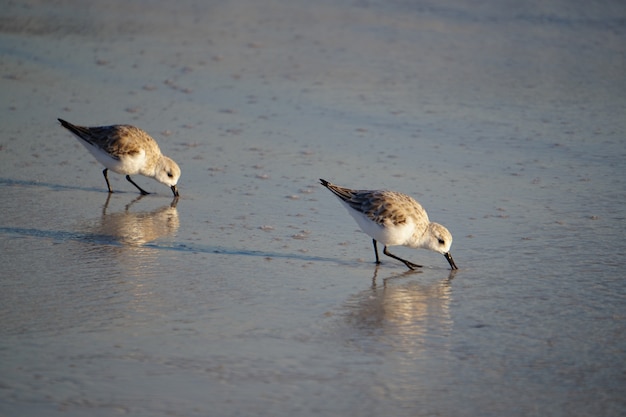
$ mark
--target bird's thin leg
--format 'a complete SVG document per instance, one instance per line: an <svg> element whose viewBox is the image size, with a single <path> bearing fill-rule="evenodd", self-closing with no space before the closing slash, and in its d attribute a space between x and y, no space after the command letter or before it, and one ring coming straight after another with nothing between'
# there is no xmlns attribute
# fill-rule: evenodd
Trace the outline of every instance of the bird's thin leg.
<svg viewBox="0 0 626 417"><path fill-rule="evenodd" d="M126 175L126 179L131 183L140 191L142 195L146 195L151 194L147 192L140 187L131 179L129 175Z"/></svg>
<svg viewBox="0 0 626 417"><path fill-rule="evenodd" d="M108 168L106 168L102 171L103 173L103 175L107 184L108 190L109 193L113 193L113 190L111 189L108 177Z"/></svg>
<svg viewBox="0 0 626 417"><path fill-rule="evenodd" d="M376 261L375 263L378 264L382 263L380 262L377 247L377 241L374 239L372 239L373 244L375 253Z"/></svg>
<svg viewBox="0 0 626 417"><path fill-rule="evenodd" d="M102 211L102 215L104 216L106 215L106 211L108 207L111 197L111 193L108 193L107 196L107 198L103 207Z"/></svg>
<svg viewBox="0 0 626 417"><path fill-rule="evenodd" d="M422 265L415 264L390 253L387 249L387 246L385 246L383 252L386 255L393 258L398 260L404 263L409 269L413 269L422 267Z"/></svg>

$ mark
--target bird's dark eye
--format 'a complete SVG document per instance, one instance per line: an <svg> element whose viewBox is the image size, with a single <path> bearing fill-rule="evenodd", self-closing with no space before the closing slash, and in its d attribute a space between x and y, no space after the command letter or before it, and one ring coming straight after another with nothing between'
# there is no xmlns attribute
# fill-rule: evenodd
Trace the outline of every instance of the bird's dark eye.
<svg viewBox="0 0 626 417"><path fill-rule="evenodd" d="M170 179L171 178L173 177L173 174L170 172L168 172L167 175Z"/></svg>
<svg viewBox="0 0 626 417"><path fill-rule="evenodd" d="M438 243L441 245L445 245L445 241L442 239L438 239Z"/></svg>

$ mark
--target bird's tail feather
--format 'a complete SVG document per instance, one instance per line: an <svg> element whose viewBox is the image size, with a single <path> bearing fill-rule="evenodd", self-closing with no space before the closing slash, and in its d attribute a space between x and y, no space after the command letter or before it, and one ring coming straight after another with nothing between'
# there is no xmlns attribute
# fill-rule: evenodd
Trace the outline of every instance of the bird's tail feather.
<svg viewBox="0 0 626 417"><path fill-rule="evenodd" d="M320 179L321 184L331 191L339 198L344 201L350 200L353 196L352 190L342 187L333 184L323 179Z"/></svg>
<svg viewBox="0 0 626 417"><path fill-rule="evenodd" d="M80 126L78 126L74 125L62 119L58 118L57 120L60 122L63 127L67 129L72 133L82 139L90 143L92 142L89 139L90 135L88 129Z"/></svg>

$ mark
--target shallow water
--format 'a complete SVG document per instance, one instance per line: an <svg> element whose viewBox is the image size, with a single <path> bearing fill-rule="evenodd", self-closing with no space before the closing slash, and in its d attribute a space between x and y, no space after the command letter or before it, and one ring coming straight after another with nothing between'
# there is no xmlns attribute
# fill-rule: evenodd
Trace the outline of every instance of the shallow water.
<svg viewBox="0 0 626 417"><path fill-rule="evenodd" d="M102 6L81 3L8 5L1 25L1 86L6 99L0 132L0 261L0 415L274 415L617 416L626 413L626 380L625 183L626 78L624 7L617 1L594 6L580 2L482 2L297 2L277 1L164 4L115 2ZM316 182L319 177L353 188L390 188L416 196L432 219L447 226L455 237L452 252L460 270L451 273L441 255L398 247L393 251L426 267L413 273L391 258L376 268L370 242L333 196ZM164 152L181 164L180 201L172 201L169 188L138 176L137 183L156 194L141 197L120 175L109 175L116 194L108 195L99 164L56 122L57 116L79 124L133 123L154 135Z"/></svg>

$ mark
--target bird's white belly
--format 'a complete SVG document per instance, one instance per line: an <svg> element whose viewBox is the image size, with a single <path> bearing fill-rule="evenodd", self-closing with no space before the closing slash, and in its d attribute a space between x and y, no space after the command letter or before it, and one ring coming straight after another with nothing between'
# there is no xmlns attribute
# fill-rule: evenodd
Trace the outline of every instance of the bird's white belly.
<svg viewBox="0 0 626 417"><path fill-rule="evenodd" d="M137 155L133 156L125 155L118 159L113 157L108 153L96 146L90 144L81 140L81 142L99 162L107 168L119 174L128 175L137 174L143 166L145 162L145 152L141 152Z"/></svg>
<svg viewBox="0 0 626 417"><path fill-rule="evenodd" d="M387 246L404 245L412 235L414 227L410 224L408 224L397 226L382 226L374 222L365 215L355 210L348 206L346 206L347 210L356 221L362 231L377 241Z"/></svg>

